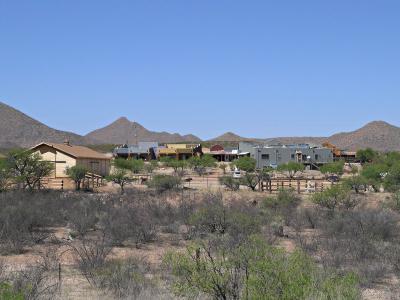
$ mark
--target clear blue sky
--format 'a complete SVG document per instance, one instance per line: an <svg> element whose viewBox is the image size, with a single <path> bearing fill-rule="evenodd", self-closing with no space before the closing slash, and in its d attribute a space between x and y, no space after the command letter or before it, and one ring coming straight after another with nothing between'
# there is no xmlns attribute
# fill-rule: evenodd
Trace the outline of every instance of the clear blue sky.
<svg viewBox="0 0 400 300"><path fill-rule="evenodd" d="M326 135L339 131L353 130L372 120L384 120L400 126L400 0L275 1L189 0L130 1L72 0L0 0L0 100L19 109L53 127L83 134L109 123L122 115L137 121L149 129L185 133L193 133L203 138L210 138L229 130L244 136L263 137L294 135Z"/></svg>

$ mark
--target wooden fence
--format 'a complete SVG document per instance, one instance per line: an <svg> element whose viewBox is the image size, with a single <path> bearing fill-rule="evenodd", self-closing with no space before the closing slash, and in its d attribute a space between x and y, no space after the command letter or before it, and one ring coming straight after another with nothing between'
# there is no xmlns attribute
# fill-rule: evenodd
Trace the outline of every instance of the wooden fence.
<svg viewBox="0 0 400 300"><path fill-rule="evenodd" d="M259 187L260 191L265 191L270 193L277 192L282 189L291 189L295 190L299 194L303 193L307 193L320 192L327 188L331 187L334 183L321 179L272 179L268 181L262 181Z"/></svg>

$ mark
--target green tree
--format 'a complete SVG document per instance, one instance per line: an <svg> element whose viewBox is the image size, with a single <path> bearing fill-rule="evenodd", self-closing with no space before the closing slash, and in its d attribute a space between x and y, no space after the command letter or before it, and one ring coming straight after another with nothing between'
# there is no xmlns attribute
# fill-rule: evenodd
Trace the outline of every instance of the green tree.
<svg viewBox="0 0 400 300"><path fill-rule="evenodd" d="M189 164L193 169L199 176L203 176L206 172L208 168L212 168L216 167L217 163L216 159L210 155L204 155L200 157L195 156L190 158L189 160Z"/></svg>
<svg viewBox="0 0 400 300"><path fill-rule="evenodd" d="M252 190L253 191L257 190L256 189L256 188L260 182L260 180L259 173L255 172L246 172L245 175L244 173L240 179L240 183L245 186L246 186Z"/></svg>
<svg viewBox="0 0 400 300"><path fill-rule="evenodd" d="M385 175L383 181L384 186L386 191L395 192L400 190L400 162L398 162L393 164Z"/></svg>
<svg viewBox="0 0 400 300"><path fill-rule="evenodd" d="M7 160L7 167L10 171L11 176L18 182L22 184L24 189L32 190L41 188L41 180L51 175L54 170L54 164L48 161L44 161L39 153L32 153L29 151L14 151L9 154Z"/></svg>
<svg viewBox="0 0 400 300"><path fill-rule="evenodd" d="M289 176L291 179L295 176L297 172L301 172L304 171L305 167L302 163L294 162L293 163L292 161L285 164L279 165L277 169L282 172L287 172Z"/></svg>
<svg viewBox="0 0 400 300"><path fill-rule="evenodd" d="M383 182L384 175L388 172L388 168L387 166L383 164L379 164L369 163L363 167L363 169L361 172L361 176L365 179L367 184L371 186L375 190L373 191L378 192L380 186Z"/></svg>
<svg viewBox="0 0 400 300"><path fill-rule="evenodd" d="M82 181L84 180L87 172L87 169L83 166L77 165L69 168L67 168L66 173L75 183L76 190L80 190Z"/></svg>
<svg viewBox="0 0 400 300"><path fill-rule="evenodd" d="M125 169L119 168L115 168L112 173L108 176L107 175L106 179L114 184L119 185L121 194L124 194L125 190L125 186L131 183L132 179L127 175L127 170Z"/></svg>
<svg viewBox="0 0 400 300"><path fill-rule="evenodd" d="M358 150L356 154L356 158L362 163L372 162L378 155L378 153L374 151L374 150L370 148L365 148L367 149L362 149Z"/></svg>
<svg viewBox="0 0 400 300"><path fill-rule="evenodd" d="M320 168L321 173L325 174L326 175L337 175L339 176L343 174L344 163L346 163L342 160L336 162L325 164L322 166Z"/></svg>
<svg viewBox="0 0 400 300"><path fill-rule="evenodd" d="M188 162L184 160L179 160L169 157L164 157L159 160L164 164L164 166L168 167L173 168L175 174L183 175L184 171L188 166Z"/></svg>
<svg viewBox="0 0 400 300"><path fill-rule="evenodd" d="M254 158L248 157L241 157L235 160L231 163L232 165L240 170L247 172L254 172L256 168L256 161Z"/></svg>
<svg viewBox="0 0 400 300"><path fill-rule="evenodd" d="M131 170L133 174L138 174L143 171L145 165L143 160L139 159L138 160L134 159L130 161L130 170Z"/></svg>
<svg viewBox="0 0 400 300"><path fill-rule="evenodd" d="M113 161L113 165L115 168L127 170L131 170L132 167L131 162L133 160L129 159L118 158Z"/></svg>
<svg viewBox="0 0 400 300"><path fill-rule="evenodd" d="M352 197L350 191L348 187L344 185L335 185L327 189L322 192L314 194L312 198L313 202L317 204L322 207L326 208L333 211L337 208L348 209L354 208L358 203L358 198Z"/></svg>

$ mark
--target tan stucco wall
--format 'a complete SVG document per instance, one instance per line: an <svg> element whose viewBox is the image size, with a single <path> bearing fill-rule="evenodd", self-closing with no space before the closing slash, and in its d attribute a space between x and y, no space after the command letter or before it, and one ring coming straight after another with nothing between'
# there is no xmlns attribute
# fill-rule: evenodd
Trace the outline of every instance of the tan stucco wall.
<svg viewBox="0 0 400 300"><path fill-rule="evenodd" d="M76 159L56 150L56 149L50 147L45 145L41 145L37 150L38 153L42 156L43 160L49 161L55 163L55 168L56 172L55 173L55 177L67 177L66 172L67 167L72 167L76 165Z"/></svg>
<svg viewBox="0 0 400 300"><path fill-rule="evenodd" d="M109 175L110 171L110 160L92 159L78 159L76 164L84 166L88 171L98 175L105 176Z"/></svg>

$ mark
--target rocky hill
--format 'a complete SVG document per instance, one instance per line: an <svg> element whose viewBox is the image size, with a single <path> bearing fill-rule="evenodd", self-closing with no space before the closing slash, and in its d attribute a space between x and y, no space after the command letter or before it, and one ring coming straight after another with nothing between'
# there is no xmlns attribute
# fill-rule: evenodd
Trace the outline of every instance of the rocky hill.
<svg viewBox="0 0 400 300"><path fill-rule="evenodd" d="M161 143L196 142L200 142L199 138L193 135L185 135L183 136L177 133L172 134L165 132L154 132L147 129L138 123L129 121L126 117L122 117L106 127L96 130L84 136L89 139L102 141L103 143L120 144L126 143L130 144L134 144L140 141L155 141Z"/></svg>
<svg viewBox="0 0 400 300"><path fill-rule="evenodd" d="M335 134L326 139L341 148L345 148L353 150L369 147L379 151L393 151L395 150L400 151L400 128L387 123L383 121L374 121L355 131Z"/></svg>
<svg viewBox="0 0 400 300"><path fill-rule="evenodd" d="M53 129L17 110L5 104L0 102L0 148L29 147L33 146L43 141L48 141L60 143L68 139L71 143L79 145L94 143L95 141L90 140L79 135L69 132Z"/></svg>

